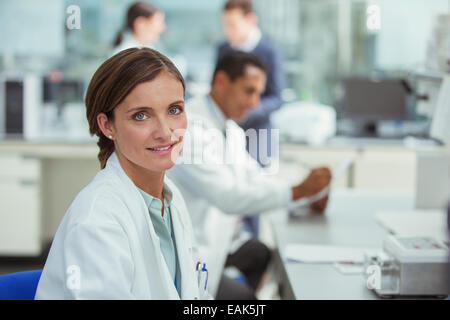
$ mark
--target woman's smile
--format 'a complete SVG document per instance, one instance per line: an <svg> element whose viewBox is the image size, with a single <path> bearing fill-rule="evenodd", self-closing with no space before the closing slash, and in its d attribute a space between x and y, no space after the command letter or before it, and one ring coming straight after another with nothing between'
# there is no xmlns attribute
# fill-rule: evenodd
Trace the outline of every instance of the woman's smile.
<svg viewBox="0 0 450 320"><path fill-rule="evenodd" d="M147 148L147 150L148 150L154 154L159 155L165 155L170 153L173 149L173 147L179 142L175 142L175 143L163 145Z"/></svg>

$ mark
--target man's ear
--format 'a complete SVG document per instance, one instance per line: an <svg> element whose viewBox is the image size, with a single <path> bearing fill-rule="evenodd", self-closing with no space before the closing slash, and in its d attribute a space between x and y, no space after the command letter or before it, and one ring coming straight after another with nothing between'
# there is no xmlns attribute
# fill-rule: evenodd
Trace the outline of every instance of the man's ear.
<svg viewBox="0 0 450 320"><path fill-rule="evenodd" d="M103 134L107 137L114 137L115 132L111 121L107 116L105 113L99 113L97 116L97 123L99 127Z"/></svg>
<svg viewBox="0 0 450 320"><path fill-rule="evenodd" d="M214 77L214 80L213 85L216 87L222 87L228 83L229 82L229 78L225 71L219 70Z"/></svg>

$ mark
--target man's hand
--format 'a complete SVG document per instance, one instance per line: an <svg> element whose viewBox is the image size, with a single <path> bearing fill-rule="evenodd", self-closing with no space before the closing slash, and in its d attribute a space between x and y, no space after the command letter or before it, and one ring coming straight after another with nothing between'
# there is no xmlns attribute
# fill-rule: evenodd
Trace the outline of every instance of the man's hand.
<svg viewBox="0 0 450 320"><path fill-rule="evenodd" d="M304 181L298 185L292 188L293 200L305 197L309 197L319 192L327 186L328 186L331 180L331 171L326 167L319 167L312 170ZM310 205L310 210L317 212L323 212L327 205L328 199L328 195Z"/></svg>
<svg viewBox="0 0 450 320"><path fill-rule="evenodd" d="M309 208L312 212L319 213L323 213L325 210L327 206L328 200L328 194L327 196L313 203L309 206Z"/></svg>

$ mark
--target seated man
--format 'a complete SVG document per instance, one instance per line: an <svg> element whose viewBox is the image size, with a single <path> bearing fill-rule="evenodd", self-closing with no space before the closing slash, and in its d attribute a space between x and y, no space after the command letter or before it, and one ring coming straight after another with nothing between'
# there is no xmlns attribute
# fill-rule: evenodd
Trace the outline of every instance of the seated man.
<svg viewBox="0 0 450 320"><path fill-rule="evenodd" d="M267 159L262 159L258 156L260 153L260 147L271 151L272 129L270 118L271 114L279 109L283 103L281 93L285 86L286 76L283 67L283 62L282 55L279 49L268 40L262 33L258 25L258 17L253 7L252 0L227 0L223 6L222 15L223 28L226 40L218 46L217 53L218 60L227 53L233 50L248 52L255 54L266 65L266 83L264 91L261 95L259 106L253 109L238 123L244 130L253 129L258 130L260 134L256 135L257 143L257 147L253 150L247 149L252 156L263 166L269 165L271 157L277 157L277 155L269 153ZM252 216L243 218L245 228L257 236L259 229L259 221L258 216Z"/></svg>
<svg viewBox="0 0 450 320"><path fill-rule="evenodd" d="M239 217L256 214L270 210L287 208L290 201L313 195L321 190L329 184L331 177L330 171L326 168L313 169L304 181L292 187L288 183L273 178L247 153L245 132L235 122L245 118L248 111L258 106L261 94L264 90L266 78L265 67L254 54L234 51L221 58L214 71L210 93L206 96L188 102L186 108L188 119L188 132L186 132L181 162L166 173L176 183L183 195L193 222L195 236L201 254L205 259L209 272L208 289L218 299L254 299L256 290L270 259L270 253L267 247L256 239L241 237L241 242L232 246L232 240ZM248 281L244 284L222 275L223 268L232 265L241 271ZM327 197L312 204L311 208L321 212L326 208Z"/></svg>

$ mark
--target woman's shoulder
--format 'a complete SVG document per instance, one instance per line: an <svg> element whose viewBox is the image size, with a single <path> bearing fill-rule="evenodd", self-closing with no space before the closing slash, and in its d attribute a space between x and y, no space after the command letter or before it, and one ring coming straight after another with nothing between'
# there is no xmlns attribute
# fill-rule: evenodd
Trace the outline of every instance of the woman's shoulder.
<svg viewBox="0 0 450 320"><path fill-rule="evenodd" d="M126 210L126 206L123 195L124 191L120 183L113 177L107 176L104 170L101 170L88 185L81 190L75 198L69 208L67 213L70 217L72 221L80 222L84 222L88 221L93 222L97 221L104 222L110 220L116 220L115 216L120 216L121 211ZM119 215L116 214L118 211Z"/></svg>

